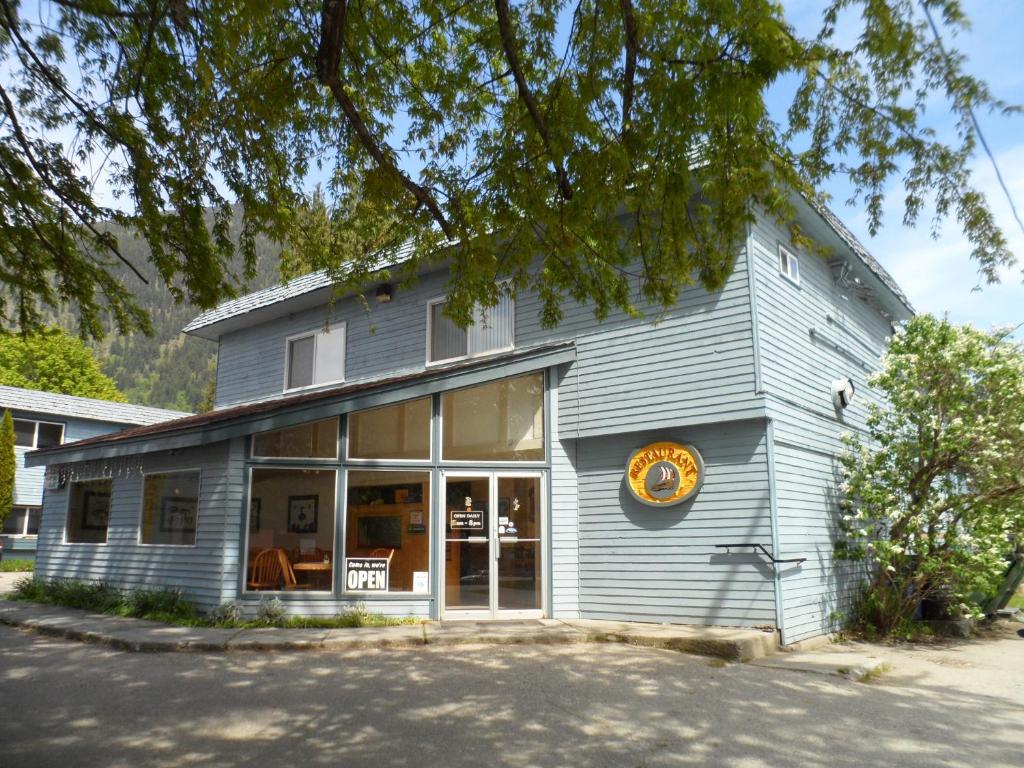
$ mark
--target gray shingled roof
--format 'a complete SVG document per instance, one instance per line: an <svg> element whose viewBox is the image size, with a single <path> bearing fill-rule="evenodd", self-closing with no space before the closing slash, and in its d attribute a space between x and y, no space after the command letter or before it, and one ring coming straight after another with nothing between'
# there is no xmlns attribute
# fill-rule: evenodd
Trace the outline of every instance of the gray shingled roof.
<svg viewBox="0 0 1024 768"><path fill-rule="evenodd" d="M181 330L185 333L192 333L217 323L317 291L331 288L333 281L327 270L321 270L280 284L227 301L193 319ZM406 261L412 254L413 244L409 242L393 251L389 251L380 258L379 269L384 269L398 265Z"/></svg>
<svg viewBox="0 0 1024 768"><path fill-rule="evenodd" d="M0 386L0 409L45 414L128 425L149 425L193 415L189 413L150 407L6 386Z"/></svg>
<svg viewBox="0 0 1024 768"><path fill-rule="evenodd" d="M334 283L326 270L321 270L272 287L254 292L235 299L224 302L216 307L196 317L183 328L183 333L190 333L230 318L249 313L257 309L275 304L321 289L329 288Z"/></svg>

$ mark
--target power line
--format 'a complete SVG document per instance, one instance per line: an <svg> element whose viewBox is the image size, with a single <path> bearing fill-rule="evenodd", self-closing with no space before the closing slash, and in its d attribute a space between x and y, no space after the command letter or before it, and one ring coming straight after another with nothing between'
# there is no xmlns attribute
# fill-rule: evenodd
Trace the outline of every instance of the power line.
<svg viewBox="0 0 1024 768"><path fill-rule="evenodd" d="M1024 234L1024 225L1015 205L1010 192L1005 182L995 157L990 148L984 136L979 122L972 106L968 103L966 107L979 141L989 158L994 169L998 182L1002 189L1010 206L1012 214L1021 230ZM919 0L919 4L923 11L934 36L940 51L947 62L947 65L951 66L951 60L945 49L937 26L934 21L928 6L924 0Z"/></svg>

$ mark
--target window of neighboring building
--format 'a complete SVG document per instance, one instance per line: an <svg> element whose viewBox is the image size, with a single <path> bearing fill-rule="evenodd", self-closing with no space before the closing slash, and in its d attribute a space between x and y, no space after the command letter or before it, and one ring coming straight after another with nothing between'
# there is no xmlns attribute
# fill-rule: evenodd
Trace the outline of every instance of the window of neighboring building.
<svg viewBox="0 0 1024 768"><path fill-rule="evenodd" d="M41 507L21 507L15 506L4 520L2 534L10 536L35 536L38 532L41 513Z"/></svg>
<svg viewBox="0 0 1024 768"><path fill-rule="evenodd" d="M20 419L13 419L16 438L16 445L29 448L38 449L53 447L62 444L64 433L64 424L59 423Z"/></svg>
<svg viewBox="0 0 1024 768"><path fill-rule="evenodd" d="M333 582L336 478L338 473L333 469L256 467L251 470L246 581L246 591L331 591Z"/></svg>
<svg viewBox="0 0 1024 768"><path fill-rule="evenodd" d="M354 459L407 461L412 460L429 460L431 448L431 397L426 397L393 405L352 413L348 421L348 457Z"/></svg>
<svg viewBox="0 0 1024 768"><path fill-rule="evenodd" d="M442 460L449 461L543 461L545 457L544 424L544 376L541 371L523 376L504 379L473 387L444 393L442 397Z"/></svg>
<svg viewBox="0 0 1024 768"><path fill-rule="evenodd" d="M140 543L145 544L195 545L199 504L200 472L195 470L149 474L144 477L142 513L140 527Z"/></svg>
<svg viewBox="0 0 1024 768"><path fill-rule="evenodd" d="M344 381L346 325L341 322L328 329L290 337L287 341L287 356L286 389L294 389Z"/></svg>
<svg viewBox="0 0 1024 768"><path fill-rule="evenodd" d="M454 360L514 347L514 325L515 303L511 295L503 293L495 306L479 309L472 325L467 329L462 329L443 313L447 302L443 298L428 303L428 363Z"/></svg>
<svg viewBox="0 0 1024 768"><path fill-rule="evenodd" d="M262 458L336 458L338 446L338 419L335 417L321 421L307 423L272 431L260 433L253 437L252 456Z"/></svg>
<svg viewBox="0 0 1024 768"><path fill-rule="evenodd" d="M797 256L781 245L779 247L779 268L782 275L799 286L800 283L799 262Z"/></svg>
<svg viewBox="0 0 1024 768"><path fill-rule="evenodd" d="M111 504L112 480L108 478L84 481L73 481L70 486L66 528L66 543L106 543Z"/></svg>
<svg viewBox="0 0 1024 768"><path fill-rule="evenodd" d="M430 475L429 471L349 470L347 474L347 513L344 588L345 592L429 592L429 545Z"/></svg>

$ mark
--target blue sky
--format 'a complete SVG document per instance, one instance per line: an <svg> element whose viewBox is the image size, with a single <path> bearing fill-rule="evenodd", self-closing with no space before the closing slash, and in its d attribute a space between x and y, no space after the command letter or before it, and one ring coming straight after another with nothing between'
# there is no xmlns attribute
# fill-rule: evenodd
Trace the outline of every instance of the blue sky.
<svg viewBox="0 0 1024 768"><path fill-rule="evenodd" d="M1024 324L1024 236L998 183L989 158L979 149L973 165L976 185L986 195L1019 263L1016 267L1003 271L999 285L980 285L975 264L969 259L970 247L955 221L946 221L937 240L930 237L930 212L922 216L917 229L902 226L902 192L898 180L893 181L888 199L889 211L883 228L874 239L868 233L864 207L845 205L851 190L838 178L825 189L833 196L832 208L900 283L918 311L945 315L955 322L969 322L981 328ZM973 25L970 31L945 41L947 49L955 47L968 56L968 71L986 80L997 97L1014 104L1024 104L1024 4L1016 0L964 0L964 8ZM977 116L1019 213L1024 217L1024 115L1002 116L981 113ZM824 4L819 0L783 0L788 18L802 33L811 34ZM944 107L931 116L932 123L940 132L951 129L953 121ZM1015 334L1018 339L1024 338L1023 328Z"/></svg>

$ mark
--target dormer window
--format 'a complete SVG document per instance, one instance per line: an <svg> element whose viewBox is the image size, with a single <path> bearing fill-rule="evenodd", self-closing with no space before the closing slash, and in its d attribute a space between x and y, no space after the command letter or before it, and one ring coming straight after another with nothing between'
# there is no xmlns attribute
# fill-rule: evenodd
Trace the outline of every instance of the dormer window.
<svg viewBox="0 0 1024 768"><path fill-rule="evenodd" d="M797 256L780 244L779 247L779 269L781 274L795 284L800 285L799 263Z"/></svg>
<svg viewBox="0 0 1024 768"><path fill-rule="evenodd" d="M428 303L427 356L428 364L451 361L514 348L514 326L515 304L511 295L503 293L495 306L476 310L473 324L467 329L462 329L444 314L446 299L438 299Z"/></svg>
<svg viewBox="0 0 1024 768"><path fill-rule="evenodd" d="M326 329L292 336L287 339L286 356L286 371L285 390L292 390L344 381L346 325L342 322Z"/></svg>

